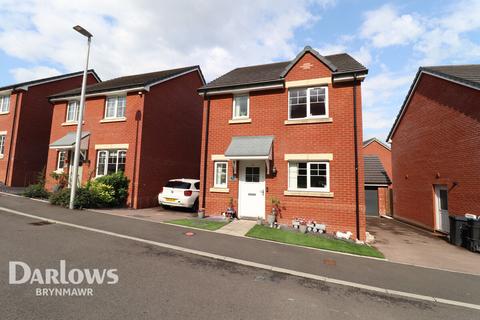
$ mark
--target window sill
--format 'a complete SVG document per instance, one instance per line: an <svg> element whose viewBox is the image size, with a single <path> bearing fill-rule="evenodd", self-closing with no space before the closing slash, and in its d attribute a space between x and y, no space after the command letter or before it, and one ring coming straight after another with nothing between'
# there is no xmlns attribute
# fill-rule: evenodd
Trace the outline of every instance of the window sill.
<svg viewBox="0 0 480 320"><path fill-rule="evenodd" d="M309 191L300 191L294 190L296 191L291 190L287 190L283 192L285 196L296 196L313 197L332 198L334 197L334 193L333 192L329 192Z"/></svg>
<svg viewBox="0 0 480 320"><path fill-rule="evenodd" d="M232 119L227 122L230 124L237 124L250 123L253 121L249 118L247 119Z"/></svg>
<svg viewBox="0 0 480 320"><path fill-rule="evenodd" d="M10 113L11 112L8 111L4 112L0 112L0 115L6 115Z"/></svg>
<svg viewBox="0 0 480 320"><path fill-rule="evenodd" d="M62 126L76 126L78 123L78 121L73 121L75 122L65 122L60 125ZM82 124L85 124L85 121L83 121Z"/></svg>
<svg viewBox="0 0 480 320"><path fill-rule="evenodd" d="M284 123L286 125L307 124L324 123L332 123L334 119L330 118L316 118L314 119L299 119L285 120Z"/></svg>
<svg viewBox="0 0 480 320"><path fill-rule="evenodd" d="M104 119L100 120L100 123L105 123L118 122L122 122L126 121L126 117L121 117L123 118L116 118L108 119Z"/></svg>
<svg viewBox="0 0 480 320"><path fill-rule="evenodd" d="M4 154L0 155L0 159L4 159L4 155L2 155Z"/></svg>
<svg viewBox="0 0 480 320"><path fill-rule="evenodd" d="M220 188L212 187L214 188L210 188L209 191L213 193L229 193L229 188Z"/></svg>

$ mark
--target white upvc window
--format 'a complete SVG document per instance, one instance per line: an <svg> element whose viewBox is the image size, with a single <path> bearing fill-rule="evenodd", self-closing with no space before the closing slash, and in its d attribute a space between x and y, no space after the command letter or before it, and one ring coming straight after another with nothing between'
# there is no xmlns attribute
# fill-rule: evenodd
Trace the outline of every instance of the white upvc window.
<svg viewBox="0 0 480 320"><path fill-rule="evenodd" d="M0 113L7 113L9 112L10 102L10 95L2 95L4 96L0 96Z"/></svg>
<svg viewBox="0 0 480 320"><path fill-rule="evenodd" d="M123 172L125 171L126 155L126 150L99 150L97 154L97 159L96 176L102 176L121 171Z"/></svg>
<svg viewBox="0 0 480 320"><path fill-rule="evenodd" d="M79 113L79 101L75 100L71 101L69 101L67 105L66 120L66 122L76 122L78 121Z"/></svg>
<svg viewBox="0 0 480 320"><path fill-rule="evenodd" d="M249 117L249 97L248 93L243 95L235 95L233 99L233 108L232 119L248 119Z"/></svg>
<svg viewBox="0 0 480 320"><path fill-rule="evenodd" d="M4 155L5 147L6 135L4 134L2 135L0 135L0 157L3 157Z"/></svg>
<svg viewBox="0 0 480 320"><path fill-rule="evenodd" d="M125 117L126 107L126 96L110 96L112 97L107 97L106 102L105 110L105 114L104 118L107 119L114 119L123 118Z"/></svg>
<svg viewBox="0 0 480 320"><path fill-rule="evenodd" d="M59 151L57 157L57 171L63 171L64 169L66 158L66 151Z"/></svg>
<svg viewBox="0 0 480 320"><path fill-rule="evenodd" d="M227 184L228 166L228 162L224 161L219 161L214 163L214 187L219 188L227 188Z"/></svg>
<svg viewBox="0 0 480 320"><path fill-rule="evenodd" d="M305 191L311 191L330 192L330 181L329 162L306 162L300 161L298 162L289 162L289 171L288 173L289 179L288 190Z"/></svg>
<svg viewBox="0 0 480 320"><path fill-rule="evenodd" d="M297 88L289 90L289 119L298 119L321 118L328 117L328 87L324 86L319 87L305 88Z"/></svg>

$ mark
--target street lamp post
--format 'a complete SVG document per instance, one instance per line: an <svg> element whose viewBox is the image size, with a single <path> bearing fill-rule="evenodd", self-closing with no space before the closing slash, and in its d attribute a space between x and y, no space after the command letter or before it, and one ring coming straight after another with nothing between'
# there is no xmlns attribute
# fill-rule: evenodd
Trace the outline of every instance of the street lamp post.
<svg viewBox="0 0 480 320"><path fill-rule="evenodd" d="M72 28L89 39L87 40L87 53L85 69L84 70L82 83L79 109L78 113L76 137L75 142L74 159L72 176L71 181L71 190L69 206L70 209L74 209L74 204L77 187L78 173L78 169L80 158L80 147L81 142L83 118L85 102L85 94L86 88L87 74L89 59L90 46L92 34L82 27L78 25Z"/></svg>

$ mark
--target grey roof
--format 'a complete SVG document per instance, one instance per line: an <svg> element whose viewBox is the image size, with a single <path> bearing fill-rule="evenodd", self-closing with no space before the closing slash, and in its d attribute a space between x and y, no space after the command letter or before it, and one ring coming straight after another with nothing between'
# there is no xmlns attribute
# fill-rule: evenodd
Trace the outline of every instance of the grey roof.
<svg viewBox="0 0 480 320"><path fill-rule="evenodd" d="M225 152L225 157L244 157L251 156L255 157L270 156L273 142L275 136L236 136L231 138L232 139L230 144Z"/></svg>
<svg viewBox="0 0 480 320"><path fill-rule="evenodd" d="M378 156L374 155L364 155L364 178L365 184L371 184L388 185L392 183L382 164Z"/></svg>
<svg viewBox="0 0 480 320"><path fill-rule="evenodd" d="M66 135L50 144L51 149L52 148L67 147L71 147L75 145L76 132L70 132L66 134ZM83 131L82 134L82 139L83 139L90 135L90 132Z"/></svg>
<svg viewBox="0 0 480 320"><path fill-rule="evenodd" d="M14 90L18 88L32 86L40 84L46 82L50 82L60 80L67 78L83 75L83 71L78 71L80 72L77 72L50 77L46 78L38 79L30 81L13 84L1 87L0 86L0 91L9 90ZM89 69L87 73L93 74L95 78L96 77L98 81L101 81L99 77L93 69Z"/></svg>
<svg viewBox="0 0 480 320"><path fill-rule="evenodd" d="M410 97L413 93L413 91L418 80L422 73L426 72L436 76L451 80L480 90L480 64L472 64L470 65L457 65L435 66L420 67L413 81L397 116L387 138L387 141L391 140L394 132L404 112Z"/></svg>
<svg viewBox="0 0 480 320"><path fill-rule="evenodd" d="M384 142L379 139L375 137L368 139L364 141L363 142L363 147L365 147L369 145L370 143L375 142L379 143L381 145L389 150L391 150L391 146L385 142Z"/></svg>
<svg viewBox="0 0 480 320"><path fill-rule="evenodd" d="M357 72L368 73L366 67L346 53L323 56L319 55L316 51L308 47L306 47L294 60L274 63L243 67L235 69L223 75L204 86L199 89L201 92L209 89L242 86L257 84L263 84L283 81L285 75L288 71L306 52L310 52L315 55L318 59L322 61L332 70L334 75L348 73Z"/></svg>
<svg viewBox="0 0 480 320"><path fill-rule="evenodd" d="M87 94L106 92L114 90L119 90L147 86L154 83L180 74L186 72L198 69L201 75L201 71L199 66L188 66L190 67L179 68L148 73L126 76L116 78L99 83L87 86L86 91ZM61 98L71 96L78 96L81 92L81 88L77 88L75 89L66 91L52 95L50 98Z"/></svg>

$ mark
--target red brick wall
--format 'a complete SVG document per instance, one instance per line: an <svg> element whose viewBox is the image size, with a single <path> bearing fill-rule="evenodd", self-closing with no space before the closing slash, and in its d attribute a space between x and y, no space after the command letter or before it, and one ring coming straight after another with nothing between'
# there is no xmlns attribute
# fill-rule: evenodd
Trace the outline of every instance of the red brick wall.
<svg viewBox="0 0 480 320"><path fill-rule="evenodd" d="M157 196L161 188L171 178L199 178L202 113L202 98L195 91L204 84L198 72L192 72L169 81L162 85L152 87L150 92L146 96L146 101L143 120L144 124L142 142L141 168L139 186L141 193L139 197L139 206L142 207L158 205Z"/></svg>
<svg viewBox="0 0 480 320"><path fill-rule="evenodd" d="M389 193L388 188L384 187L378 187L378 196L379 214L381 215L385 215L389 211L387 201L388 191Z"/></svg>
<svg viewBox="0 0 480 320"><path fill-rule="evenodd" d="M392 138L392 153L393 175L395 183L394 202L395 216L433 230L435 224L434 205L434 184L448 184L448 206L450 214L461 215L465 213L480 214L480 191L478 182L480 175L480 108L480 91L455 84L451 82L428 75L422 75L403 117Z"/></svg>
<svg viewBox="0 0 480 320"><path fill-rule="evenodd" d="M144 92L141 96L136 92L127 94L126 115L126 121L101 123L105 110L105 97L98 97L87 99L84 120L83 131L90 131L88 159L91 163L84 163L82 180L83 184L91 177L95 177L97 162L96 144L128 144L125 173L130 180L128 204L136 208L152 206L157 204L156 196L166 180L175 177L198 177L199 167L201 108L201 99L195 90L202 85L199 75L195 72L155 86L151 87L150 92ZM54 142L70 132L75 132L76 126L61 126L66 117L67 102L55 103L50 142ZM50 150L48 160L48 174L56 169L57 150ZM54 184L53 180L49 178L48 187L52 188Z"/></svg>
<svg viewBox="0 0 480 320"><path fill-rule="evenodd" d="M21 101L18 105L17 114L17 123L15 127L15 134L12 133L13 118L15 111L15 93L11 97L9 114L0 116L0 131L7 131L7 145L5 149L5 156L0 162L0 174L4 182L9 148L12 136L15 135L15 148L12 149L9 177L6 183L12 186L25 186L35 182L38 173L44 170L47 161L48 147L50 132L53 109L48 99L50 95L78 87L81 85L83 74L76 77L55 81L29 87L23 94ZM90 73L87 79L88 84L98 82Z"/></svg>
<svg viewBox="0 0 480 320"><path fill-rule="evenodd" d="M250 113L251 123L243 124L228 124L232 111L232 95L214 96L211 99L207 171L206 179L203 178L203 168L201 172L203 187L207 188L205 209L208 214L219 214L226 209L229 197L233 197L237 205L238 193L238 181L228 181L229 193L213 193L209 191L213 184L213 165L211 154L224 154L233 136L264 135L274 135L273 164L279 172L276 177L266 176L266 213L271 212L270 199L276 196L281 202L281 213L280 222L290 224L293 217L301 217L326 223L328 232L333 232L339 230L355 232L355 191L353 113L353 96L352 83L329 85L329 116L333 119L332 123L285 125L284 121L288 119L288 90L250 92ZM334 157L330 164L330 191L334 193L334 198L319 198L292 196L283 196L288 187L288 162L284 160L284 153L332 153ZM286 81L325 77L330 75L328 69L308 53L296 65L286 77ZM365 209L364 204L362 146L361 89L357 87L357 107L359 170L360 231L362 240L365 234ZM205 129L202 138L202 166L205 147ZM204 130L206 126L206 110L207 102L204 101ZM306 63L312 64L309 70L300 68ZM229 176L233 174L231 161L229 163Z"/></svg>
<svg viewBox="0 0 480 320"><path fill-rule="evenodd" d="M378 156L380 160L390 179L392 180L392 168L391 155L391 151L383 146L379 143L375 141L373 141L365 147L363 149L363 154L366 155L374 155Z"/></svg>

